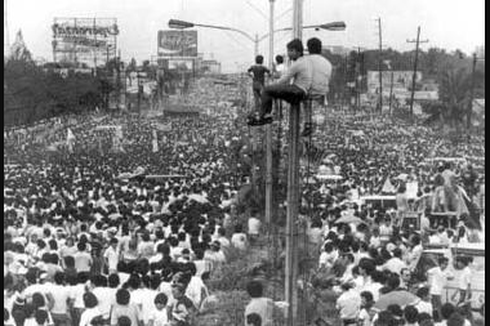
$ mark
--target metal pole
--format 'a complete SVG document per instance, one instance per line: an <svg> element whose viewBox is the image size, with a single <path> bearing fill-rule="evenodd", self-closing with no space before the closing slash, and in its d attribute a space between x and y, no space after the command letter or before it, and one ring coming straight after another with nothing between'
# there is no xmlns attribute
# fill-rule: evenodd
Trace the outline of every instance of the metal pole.
<svg viewBox="0 0 490 326"><path fill-rule="evenodd" d="M379 59L378 63L379 79L379 103L380 107L379 109L380 113L382 112L383 104L383 97L382 76L382 33L381 20L382 19L378 18L379 42L379 55L378 59Z"/></svg>
<svg viewBox="0 0 490 326"><path fill-rule="evenodd" d="M299 193L299 151L300 105L291 105L290 111L289 132L288 178L287 201L287 222L286 231L287 235L286 242L286 272L285 297L288 304L287 321L287 326L296 326L298 318L298 291L297 287L298 267L297 238L297 227L296 223L298 218L300 194ZM303 0L293 0L293 38L302 38L302 10Z"/></svg>
<svg viewBox="0 0 490 326"><path fill-rule="evenodd" d="M416 79L417 69L418 57L418 53L420 37L420 27L419 25L417 32L416 47L414 64L414 68L412 82L411 98L410 103L410 113L412 117L413 115L413 110L414 98Z"/></svg>
<svg viewBox="0 0 490 326"><path fill-rule="evenodd" d="M266 142L267 146L266 151L266 186L265 221L269 230L272 219L273 211L273 199L272 195L273 189L273 175L272 171L273 167L272 146L272 127L270 123L266 127ZM274 0L270 0L270 5L269 36L269 66L271 71L273 70L274 54Z"/></svg>
<svg viewBox="0 0 490 326"><path fill-rule="evenodd" d="M389 113L391 116L392 112L392 103L394 80L394 73L392 68L391 70L390 87L389 104Z"/></svg>

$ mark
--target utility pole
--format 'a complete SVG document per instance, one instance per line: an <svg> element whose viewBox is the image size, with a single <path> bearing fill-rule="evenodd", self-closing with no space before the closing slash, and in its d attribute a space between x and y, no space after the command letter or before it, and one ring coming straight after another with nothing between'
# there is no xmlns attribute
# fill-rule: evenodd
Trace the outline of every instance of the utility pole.
<svg viewBox="0 0 490 326"><path fill-rule="evenodd" d="M357 52L357 56L355 64L355 96L354 115L359 107L360 109L360 92L361 94L360 88L361 68L361 52L360 47L358 47Z"/></svg>
<svg viewBox="0 0 490 326"><path fill-rule="evenodd" d="M378 24L379 44L378 68L379 76L379 109L380 113L382 112L383 104L383 97L382 76L382 33L381 20L379 17L377 20Z"/></svg>
<svg viewBox="0 0 490 326"><path fill-rule="evenodd" d="M272 127L270 123L266 127L266 186L265 221L269 230L271 224L273 212L273 200L272 196L273 188L273 175L272 171L273 167L272 148ZM275 0L269 0L270 4L269 34L269 66L271 71L273 70L274 54L274 4Z"/></svg>
<svg viewBox="0 0 490 326"><path fill-rule="evenodd" d="M394 73L392 68L391 67L390 87L389 104L389 114L392 115L392 105L393 95Z"/></svg>
<svg viewBox="0 0 490 326"><path fill-rule="evenodd" d="M473 102L474 97L475 79L476 66L477 60L477 56L476 52L473 54L472 67L471 83L470 98L469 105L467 113L467 129L470 130L471 128L471 121Z"/></svg>
<svg viewBox="0 0 490 326"><path fill-rule="evenodd" d="M289 138L288 169L287 204L286 247L286 270L285 299L288 304L287 313L287 326L294 326L298 325L298 290L297 286L298 268L297 237L297 225L300 199L299 168L300 104L296 105L291 105L289 123ZM302 39L303 0L293 0L293 38Z"/></svg>
<svg viewBox="0 0 490 326"><path fill-rule="evenodd" d="M428 40L420 41L420 31L421 29L419 25L417 31L417 36L416 40L407 40L407 43L416 43L415 56L414 64L414 68L412 82L411 98L410 103L410 114L413 118L413 111L414 97L416 80L418 59L419 45L421 43L426 43L430 42Z"/></svg>

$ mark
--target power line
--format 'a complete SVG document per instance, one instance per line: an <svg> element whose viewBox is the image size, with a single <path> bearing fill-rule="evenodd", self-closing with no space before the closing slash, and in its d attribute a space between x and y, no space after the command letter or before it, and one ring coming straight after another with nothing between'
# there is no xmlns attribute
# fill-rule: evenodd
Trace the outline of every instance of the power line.
<svg viewBox="0 0 490 326"><path fill-rule="evenodd" d="M268 16L261 10L258 8L248 0L246 0L246 3L259 14L264 18L267 20L268 20Z"/></svg>
<svg viewBox="0 0 490 326"><path fill-rule="evenodd" d="M293 8L291 7L279 15L274 18L276 22L278 21L286 15L291 12L292 12Z"/></svg>

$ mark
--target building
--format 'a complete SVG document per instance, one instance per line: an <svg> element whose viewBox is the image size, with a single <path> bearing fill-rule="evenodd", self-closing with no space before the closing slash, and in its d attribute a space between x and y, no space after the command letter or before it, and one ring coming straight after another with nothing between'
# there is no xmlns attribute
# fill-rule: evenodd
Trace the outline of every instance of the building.
<svg viewBox="0 0 490 326"><path fill-rule="evenodd" d="M215 60L202 60L200 64L200 71L204 73L205 74L221 74L221 63Z"/></svg>
<svg viewBox="0 0 490 326"><path fill-rule="evenodd" d="M324 45L323 48L323 50L327 50L331 52L332 54L336 55L345 56L349 54L350 52L354 51L358 52L358 48L350 47L346 47L338 45ZM363 51L367 50L362 48L359 50Z"/></svg>

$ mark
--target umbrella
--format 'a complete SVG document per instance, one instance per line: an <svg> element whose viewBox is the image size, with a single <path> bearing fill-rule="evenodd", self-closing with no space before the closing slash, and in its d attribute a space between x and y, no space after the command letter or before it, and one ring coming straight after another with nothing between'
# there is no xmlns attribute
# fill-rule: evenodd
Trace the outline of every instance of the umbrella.
<svg viewBox="0 0 490 326"><path fill-rule="evenodd" d="M335 224L346 223L344 224L357 223L363 223L363 220L353 215L348 215L340 217L337 221L336 219Z"/></svg>
<svg viewBox="0 0 490 326"><path fill-rule="evenodd" d="M400 180L404 180L403 181L407 179L408 178L408 174L404 173L401 173L396 179Z"/></svg>
<svg viewBox="0 0 490 326"><path fill-rule="evenodd" d="M374 306L374 308L378 309L381 311L387 309L388 305L396 304L403 308L408 305L412 305L417 303L420 299L415 295L407 291L394 291L383 295L381 295L378 300Z"/></svg>
<svg viewBox="0 0 490 326"><path fill-rule="evenodd" d="M209 202L204 196L196 194L190 194L189 196L188 194L188 199L191 200L195 200L196 202L204 204Z"/></svg>

